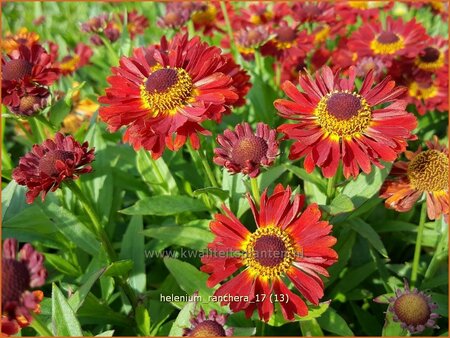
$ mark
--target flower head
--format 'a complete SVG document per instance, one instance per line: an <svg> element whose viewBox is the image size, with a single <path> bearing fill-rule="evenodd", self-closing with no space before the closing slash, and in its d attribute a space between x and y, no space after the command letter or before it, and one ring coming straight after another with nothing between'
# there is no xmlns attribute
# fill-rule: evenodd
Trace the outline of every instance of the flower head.
<svg viewBox="0 0 450 338"><path fill-rule="evenodd" d="M149 27L149 21L145 16L141 15L136 11L138 10L133 10L129 12L127 12L127 29L130 35L130 38L133 39L138 35L142 35L144 33L145 29ZM123 13L119 13L119 19L122 25L125 23L125 17Z"/></svg>
<svg viewBox="0 0 450 338"><path fill-rule="evenodd" d="M67 55L61 59L61 61L54 63L54 67L60 70L61 74L66 75L71 74L80 68L89 63L89 61L93 54L93 52L91 48L85 44L79 42L74 49L74 53ZM56 44L52 44L53 46L53 58L57 59L58 55L58 47Z"/></svg>
<svg viewBox="0 0 450 338"><path fill-rule="evenodd" d="M316 305L323 296L324 283L318 275L329 276L326 268L335 263L338 255L331 247L336 243L336 239L329 235L332 227L327 221L320 221L321 213L316 203L310 205L302 212L304 195L295 195L291 202L292 193L290 187L284 188L278 184L272 195L268 195L267 190L261 195L261 203L259 211L251 198L247 195L257 227L254 232L250 232L229 209L224 206L225 215L218 213L210 224L211 231L215 234L215 240L207 246L218 255L203 256L201 270L210 274L206 285L212 287L230 277L242 267L243 270L223 284L215 292L215 296L247 296L249 301L224 301L221 305L228 304L233 312L244 310L249 318L256 308L260 318L265 321L269 320L274 310L272 293L279 300L284 297L280 304L284 318L293 321L295 314L305 317L308 313L308 308L300 296L288 289L284 280L289 279L295 287L307 300Z"/></svg>
<svg viewBox="0 0 450 338"><path fill-rule="evenodd" d="M441 112L445 112L448 111L448 75L447 71L442 71L435 75L434 77L432 73L424 72L420 72L413 75L408 84L407 101L415 106L420 115L425 115L429 111L437 110Z"/></svg>
<svg viewBox="0 0 450 338"><path fill-rule="evenodd" d="M423 151L420 147L415 153L408 151L405 154L409 162L401 161L395 162L391 172L392 178L385 181L380 192L380 197L386 199L385 206L400 212L404 212L409 211L424 193L426 196L427 209L428 217L432 220L437 219L443 214L448 216L449 212L448 187L449 167L448 149L438 143L437 137L434 137L433 141L426 142L428 150Z"/></svg>
<svg viewBox="0 0 450 338"><path fill-rule="evenodd" d="M215 153L214 162L227 168L229 172L247 174L251 177L255 177L259 175L260 170L260 166L270 166L278 154L278 143L276 139L276 131L272 129L267 125L263 123L258 123L255 134L248 123L237 124L234 132L228 129L221 135L216 138L221 147L215 149L214 152Z"/></svg>
<svg viewBox="0 0 450 338"><path fill-rule="evenodd" d="M114 75L108 78L111 87L106 90L106 95L98 100L107 105L100 108L100 116L109 126L110 130L115 131L123 126L127 127L124 138L132 144L135 149L142 147L152 152L154 158L160 157L166 147L172 150L177 150L184 145L188 136L195 149L199 147L198 133L210 134L199 124L207 120L220 121L223 114L229 113L232 106L243 104L242 96L249 88L248 79L243 71L228 57L221 54L220 49L201 42L198 37L189 40L187 35L178 34L168 43L164 36L160 45L136 49L131 57L123 57L120 61L120 66L112 69Z"/></svg>
<svg viewBox="0 0 450 338"><path fill-rule="evenodd" d="M24 45L20 45L18 50L15 50L6 56L2 56L2 103L8 106L16 107L20 105L20 99L24 91L28 92L39 86L47 86L53 83L59 76L59 70L53 67L51 61L51 57L42 46L35 44L29 48Z"/></svg>
<svg viewBox="0 0 450 338"><path fill-rule="evenodd" d="M404 56L410 58L416 57L423 48L428 36L426 34L425 28L414 19L405 23L400 19L395 20L391 17L387 18L386 28L383 28L380 22L367 23L362 25L350 38L348 45L350 49L358 53L358 56L374 56L379 57L388 62L398 56Z"/></svg>
<svg viewBox="0 0 450 338"><path fill-rule="evenodd" d="M423 48L416 57L414 61L416 67L421 70L429 72L434 72L446 69L445 64L448 59L448 48L447 41L441 37L433 37L428 40Z"/></svg>
<svg viewBox="0 0 450 338"><path fill-rule="evenodd" d="M15 50L18 50L20 45L24 45L29 48L38 43L40 37L37 33L28 31L28 29L22 26L16 34L11 34L9 31L4 38L1 43L2 49L8 54Z"/></svg>
<svg viewBox="0 0 450 338"><path fill-rule="evenodd" d="M7 335L12 335L17 334L21 327L25 327L29 325L32 319L31 312L40 313L40 303L44 297L42 291L31 291L31 289L42 286L46 281L47 273L43 265L44 259L43 255L35 251L33 247L29 244L25 244L17 256L17 240L13 239L6 239L3 244L2 267L2 315L1 332Z"/></svg>
<svg viewBox="0 0 450 338"><path fill-rule="evenodd" d="M393 320L400 323L402 328L408 330L411 334L420 333L424 331L426 327L433 328L438 328L436 324L436 320L440 316L433 311L437 309L437 305L433 303L432 298L416 288L410 290L408 283L405 279L404 290L397 289L394 297L390 298L389 311L393 313Z"/></svg>
<svg viewBox="0 0 450 338"><path fill-rule="evenodd" d="M269 31L267 26L258 25L260 26L252 26L243 28L235 32L235 42L238 50L243 57L247 60L253 60L255 51L261 47L269 38ZM224 38L224 43L226 40Z"/></svg>
<svg viewBox="0 0 450 338"><path fill-rule="evenodd" d="M183 329L183 336L206 337L232 336L233 332L233 328L225 328L226 320L228 316L223 314L219 315L216 310L211 310L208 316L206 316L204 310L200 308L200 310L196 317L195 317L190 320L192 327Z"/></svg>
<svg viewBox="0 0 450 338"><path fill-rule="evenodd" d="M19 165L13 172L13 179L20 185L27 186L28 190L26 197L29 204L40 194L43 201L48 191L56 191L64 180L72 179L77 179L79 175L91 172L93 168L89 165L94 159L94 149L88 150L88 143L86 142L81 145L71 136L65 136L61 133L57 133L54 140L47 139L40 145L34 145L31 151L24 156L20 158Z"/></svg>
<svg viewBox="0 0 450 338"><path fill-rule="evenodd" d="M48 105L50 93L46 87L26 87L17 92L17 94L19 97L17 104L13 104L7 107L15 114L21 116L32 116L40 111Z"/></svg>
<svg viewBox="0 0 450 338"><path fill-rule="evenodd" d="M388 77L372 88L374 80L372 71L368 73L359 90L355 89L355 69L351 66L348 79L340 79L339 73L333 73L330 68L324 67L321 73L316 71L315 78L308 74L299 76L299 82L304 92L300 92L291 82L285 82L282 87L292 101L280 99L273 102L282 117L295 120L295 124L284 124L278 128L289 139L295 140L290 150L290 159L296 159L305 156L304 167L310 173L317 164L325 177L331 177L335 174L340 161L342 160L344 177L357 176L361 169L366 173L372 172L372 164L382 167L380 160L393 161L406 149L407 141L415 138L411 133L417 123L416 118L405 110L406 102L397 99L406 89L397 87ZM391 103L390 105L377 109L378 104Z"/></svg>

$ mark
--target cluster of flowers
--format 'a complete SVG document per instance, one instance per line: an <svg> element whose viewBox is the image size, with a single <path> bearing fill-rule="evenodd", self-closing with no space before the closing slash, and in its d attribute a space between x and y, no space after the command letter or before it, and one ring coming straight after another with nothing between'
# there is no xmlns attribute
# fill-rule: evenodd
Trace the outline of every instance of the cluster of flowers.
<svg viewBox="0 0 450 338"><path fill-rule="evenodd" d="M224 36L223 46L235 46L244 59L251 60L260 56L273 57L275 70L285 82L280 86L289 99L277 99L273 104L285 122L275 130L263 123L258 124L255 131L245 122L217 137L214 162L232 172L257 177L263 167L275 163L281 141L293 140L289 156L291 160L304 159L303 164L308 173L319 167L326 178L335 176L341 164L344 178L356 177L388 162L394 162L404 152L409 162L395 162L391 178L385 182L381 192L387 207L402 211L410 210L418 199L426 193L429 219L435 219L448 214L448 150L435 139L427 144L429 150L407 151L408 141L415 140L416 116L406 110L408 102L416 105L421 114L432 107L447 109L442 90L447 83L446 46L438 37L430 38L418 22L387 18L385 28L379 23L378 9L353 8L350 4L296 3L291 6L283 3L252 5L236 13L230 6L213 2L199 3L168 3L166 15L157 24L172 29L183 29L189 19L206 35L221 31L228 20L235 33L232 38ZM98 101L103 104L98 113L112 133L125 127L124 139L136 149L145 148L156 160L167 149L177 152L188 140L194 149L200 149L199 135L212 135L203 125L207 121L219 122L235 108L246 104L245 97L251 87L250 76L230 55L196 37L180 32L169 40L162 36L161 43L135 49L131 56L121 58L108 80L110 86ZM209 274L208 286L213 287L244 269L217 289L215 295L249 296L249 301L225 302L233 312L244 311L249 318L256 309L261 320L268 321L275 310L270 297L260 302L253 301L260 294L288 295L288 301L280 303L282 314L288 320L307 315L308 309L303 299L288 288L285 281L289 280L307 301L317 305L324 294L324 285L320 275L328 276L327 268L337 261L338 255L331 247L337 242L316 203L304 207L305 197L278 184L271 195L264 191L259 202L247 197L258 229L251 233L226 206L209 225L216 238L208 247L214 251L247 252L246 258L203 256L201 270ZM11 51L2 58L2 99L11 111L30 116L43 108L42 99L49 96L48 86L69 70L75 70L89 60L82 51L57 63L54 48L48 54L35 38L20 39L10 35ZM92 170L94 149L58 132L54 141L49 139L21 158L12 176L17 183L28 187L27 202L31 204L40 193L43 201L48 192L57 190L63 181L72 180ZM31 298L27 290L43 284L42 258L26 245L16 261L14 241L7 241L3 262L7 278L19 278L20 289L7 289L6 298L2 298L2 325L10 335L30 321L30 311L35 311L39 297ZM412 333L435 325L433 307L426 295L407 291L391 300L396 316ZM82 25L83 30L94 33L90 40L96 44L117 40L125 22L131 37L142 33L149 22L135 12L130 12L127 18L99 16ZM202 311L186 333L232 334L230 330L222 328L226 317L211 313L207 319ZM405 296L420 298L427 310L422 318L412 320L405 313ZM348 25L354 24L359 17L366 22L354 32L347 32ZM322 46L325 41L340 41L332 52ZM318 69L313 75L299 70L306 64ZM274 251L283 252L276 257L263 254ZM362 85L356 86L356 78L362 78ZM396 81L409 87L398 87Z"/></svg>

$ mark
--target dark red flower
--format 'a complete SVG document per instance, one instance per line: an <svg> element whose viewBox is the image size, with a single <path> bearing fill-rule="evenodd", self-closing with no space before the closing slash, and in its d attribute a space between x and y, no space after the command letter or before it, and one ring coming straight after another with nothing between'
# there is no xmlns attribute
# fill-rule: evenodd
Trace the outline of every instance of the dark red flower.
<svg viewBox="0 0 450 338"><path fill-rule="evenodd" d="M256 308L260 318L265 321L269 320L274 310L273 299L278 299L284 317L289 320L293 320L295 315L304 316L308 315L308 308L300 296L288 289L285 282L289 279L304 298L316 305L323 296L324 283L318 275L329 276L326 268L337 262L338 254L331 248L336 242L336 238L330 236L332 226L326 221L321 221L321 212L316 204L311 204L302 212L304 201L304 195L295 195L291 201L292 195L291 188L278 185L270 197L265 190L261 197L261 203L259 211L251 198L247 195L257 227L252 234L224 204L225 215L218 213L210 224L210 229L215 235L215 240L207 246L214 253L203 257L201 270L211 275L207 282L208 287L213 287L221 281L228 280L215 291L214 296L241 296L242 301L221 301L222 305L229 304L232 312L244 311L249 318ZM235 276L230 277L241 268L244 269Z"/></svg>
<svg viewBox="0 0 450 338"><path fill-rule="evenodd" d="M191 16L190 17L194 25L195 30L201 32L205 35L212 35L216 32L224 33L223 28L225 24L223 13L219 1L207 1L203 2L192 2ZM232 5L228 2L225 2L225 5L230 16L233 9Z"/></svg>
<svg viewBox="0 0 450 338"><path fill-rule="evenodd" d="M190 18L191 13L190 2L171 2L166 4L165 15L159 18L157 22L159 26L165 28L180 29L185 26L185 25Z"/></svg>
<svg viewBox="0 0 450 338"><path fill-rule="evenodd" d="M20 158L19 165L13 172L12 177L19 185L23 185L27 187L28 191L26 195L28 204L31 204L38 195L40 195L43 201L48 191L56 191L64 180L72 180L77 179L79 175L91 172L93 168L89 165L94 159L94 149L88 150L88 143L84 142L81 146L71 135L65 136L60 133L56 133L54 141L49 139L45 141L40 145L34 145L31 151L24 156Z"/></svg>
<svg viewBox="0 0 450 338"><path fill-rule="evenodd" d="M224 166L230 172L234 174L240 172L254 178L259 175L261 166L271 166L279 152L278 145L276 138L276 131L272 129L267 125L263 123L258 123L255 134L248 123L237 124L234 131L227 129L223 134L217 137L217 141L221 147L215 149L214 152L215 153L214 162L219 165Z"/></svg>
<svg viewBox="0 0 450 338"><path fill-rule="evenodd" d="M136 49L131 57L121 57L120 66L111 68L114 75L107 78L112 87L106 89L106 95L100 98L99 102L108 105L100 108L100 117L108 124L111 131L115 131L123 126L127 127L123 140L130 142L137 149L142 147L151 151L154 158L161 156L166 147L172 150L177 150L184 145L188 136L195 149L199 147L198 133L209 134L200 124L207 120L220 121L223 114L229 113L232 106L243 104L241 95L245 94L249 85L244 72L228 57L222 55L220 49L201 42L198 37L189 40L187 35L177 34L170 43L163 37L160 45Z"/></svg>
<svg viewBox="0 0 450 338"><path fill-rule="evenodd" d="M407 99L408 103L413 104L420 115L425 115L428 111L432 111L436 110L442 112L448 111L448 70L444 70L435 75L428 73L421 73L413 74L408 84Z"/></svg>
<svg viewBox="0 0 450 338"><path fill-rule="evenodd" d="M141 15L136 11L138 10L133 10L127 13L127 29L130 35L130 38L133 39L138 35L142 35L144 33L145 29L149 27L149 21L145 16ZM125 20L123 13L120 13L119 16L122 25L125 24Z"/></svg>
<svg viewBox="0 0 450 338"><path fill-rule="evenodd" d="M52 67L51 58L42 46L35 44L30 49L24 45L20 45L18 50L14 50L11 54L2 57L2 103L8 106L16 107L20 105L20 96L24 91L28 92L39 85L47 86L53 83L59 77L59 70Z"/></svg>
<svg viewBox="0 0 450 338"><path fill-rule="evenodd" d="M211 310L207 317L202 307L196 317L190 319L191 324L191 328L183 328L183 336L206 337L233 336L233 328L225 328L225 325L228 315L218 314L216 310Z"/></svg>
<svg viewBox="0 0 450 338"><path fill-rule="evenodd" d="M274 2L272 7L268 3L261 2L257 3L251 3L246 7L234 12L234 14L230 18L233 29L235 30L251 26L268 25L276 25L283 19L287 16L291 14L291 10L287 4L282 2Z"/></svg>
<svg viewBox="0 0 450 338"><path fill-rule="evenodd" d="M1 44L2 50L9 54L14 50L18 50L20 45L24 45L30 48L35 44L37 44L39 40L39 36L37 33L28 31L28 28L23 27L15 34L11 34L9 31L6 35L3 40L2 38Z"/></svg>
<svg viewBox="0 0 450 338"><path fill-rule="evenodd" d="M63 75L67 75L71 74L85 65L89 63L91 56L92 58L93 53L92 49L84 43L78 43L75 48L73 55L72 53L65 56L60 61L56 61L58 57L58 45L51 43L52 56L55 61L54 65L55 68L58 68Z"/></svg>
<svg viewBox="0 0 450 338"><path fill-rule="evenodd" d="M259 49L269 38L269 31L267 26L251 26L243 28L234 32L234 37L237 48L240 53L244 59L249 60L253 60L255 51ZM228 36L223 39L222 44L225 48L229 46L229 41Z"/></svg>
<svg viewBox="0 0 450 338"><path fill-rule="evenodd" d="M448 41L438 36L429 39L420 53L416 57L414 61L415 66L422 71L429 72L435 72L447 70L448 66L446 65L448 58Z"/></svg>
<svg viewBox="0 0 450 338"><path fill-rule="evenodd" d="M326 2L295 2L292 6L292 14L295 20L301 23L310 22L314 23L318 23L331 24L337 21L336 17L335 4L330 3Z"/></svg>
<svg viewBox="0 0 450 338"><path fill-rule="evenodd" d="M426 142L428 150L424 151L420 148L415 153L408 151L404 153L409 162L401 161L394 163L391 173L392 178L385 181L380 192L380 197L386 199L385 206L400 212L405 212L410 210L421 196L425 194L426 198L428 218L432 220L439 218L443 214L448 218L449 210L448 182L449 174L448 148L439 144L437 137L434 137L433 141Z"/></svg>
<svg viewBox="0 0 450 338"><path fill-rule="evenodd" d="M25 244L17 255L18 244L17 240L9 238L5 240L3 244L2 267L2 307L1 334L12 335L17 334L21 328L28 326L32 320L31 312L40 313L40 303L43 299L43 295L42 291L31 291L31 289L42 286L45 282L47 274L43 264L44 260L44 256L36 251L29 243Z"/></svg>
<svg viewBox="0 0 450 338"><path fill-rule="evenodd" d="M372 171L372 163L379 167L383 167L380 160L393 162L406 148L407 141L415 138L411 133L417 124L416 118L405 110L406 101L396 99L405 92L405 88L395 87L395 83L386 78L374 87L373 70L368 73L359 90L355 89L355 68L350 68L348 72L349 77L340 79L339 73L333 73L329 67L324 67L321 73L316 72L314 79L310 74L299 76L299 83L304 92L300 92L292 82L285 82L282 87L284 91L292 101L283 99L276 100L274 104L282 117L297 121L293 124L284 124L278 128L289 139L295 140L290 150L289 159L297 159L305 156L304 167L308 172L312 172L315 166L321 167L324 177L334 177L341 159L345 178L358 176L361 168L366 174ZM391 104L377 109L376 106L387 103Z"/></svg>
<svg viewBox="0 0 450 338"><path fill-rule="evenodd" d="M7 106L14 114L21 116L31 116L42 110L42 109L48 105L49 101L50 93L46 87L28 87L20 90L19 94L19 102L17 105Z"/></svg>

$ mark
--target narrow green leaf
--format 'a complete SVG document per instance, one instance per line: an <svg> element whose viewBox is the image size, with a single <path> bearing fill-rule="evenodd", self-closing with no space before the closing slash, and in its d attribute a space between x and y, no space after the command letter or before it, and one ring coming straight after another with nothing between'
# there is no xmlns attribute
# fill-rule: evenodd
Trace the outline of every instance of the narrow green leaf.
<svg viewBox="0 0 450 338"><path fill-rule="evenodd" d="M59 336L83 336L83 332L74 312L61 292L57 286L53 283L52 290L52 330L54 335Z"/></svg>
<svg viewBox="0 0 450 338"><path fill-rule="evenodd" d="M317 317L317 322L319 323L321 328L331 333L336 334L340 336L354 336L354 334L346 322L334 309L330 307L327 311L322 314L318 319Z"/></svg>
<svg viewBox="0 0 450 338"><path fill-rule="evenodd" d="M136 309L136 318L135 318L138 329L140 333L144 336L149 336L151 335L150 330L151 321L150 316L146 308L143 304L140 304Z"/></svg>
<svg viewBox="0 0 450 338"><path fill-rule="evenodd" d="M162 196L155 196L139 200L131 207L121 210L121 213L129 215L147 215L166 216L178 214L184 212L198 212L207 210L206 206L199 200L184 196L177 195L177 196Z"/></svg>
<svg viewBox="0 0 450 338"><path fill-rule="evenodd" d="M193 196L197 197L203 194L207 194L212 195L219 197L222 201L226 200L229 196L229 192L227 191L225 191L219 188L213 187L208 187L204 188L198 189L193 192Z"/></svg>
<svg viewBox="0 0 450 338"><path fill-rule="evenodd" d="M45 258L47 263L48 263L60 272L66 275L74 277L78 277L81 273L81 272L78 267L76 267L73 265L67 260L61 256L55 254L45 253Z"/></svg>
<svg viewBox="0 0 450 338"><path fill-rule="evenodd" d="M106 277L127 276L132 269L134 264L132 260L119 260L121 261L117 261L110 264L104 273L105 278Z"/></svg>
<svg viewBox="0 0 450 338"><path fill-rule="evenodd" d="M159 239L163 241L169 245L178 245L190 248L196 250L201 250L206 248L207 244L213 241L214 235L209 231L198 228L186 226L162 226L158 227L146 228L142 233L146 236Z"/></svg>
<svg viewBox="0 0 450 338"><path fill-rule="evenodd" d="M102 276L106 269L107 268L103 268L89 276L84 284L78 288L78 290L68 299L68 303L75 313L76 312L77 312L80 307L82 306L85 299L89 293L92 287L98 279Z"/></svg>
<svg viewBox="0 0 450 338"><path fill-rule="evenodd" d="M302 333L303 336L323 336L323 332L321 328L316 319L313 319L305 321L300 321L300 326Z"/></svg>
<svg viewBox="0 0 450 338"><path fill-rule="evenodd" d="M359 218L349 220L349 224L350 224L353 230L354 230L363 237L367 239L369 242L383 257L388 258L388 254L380 237L374 229L370 225Z"/></svg>

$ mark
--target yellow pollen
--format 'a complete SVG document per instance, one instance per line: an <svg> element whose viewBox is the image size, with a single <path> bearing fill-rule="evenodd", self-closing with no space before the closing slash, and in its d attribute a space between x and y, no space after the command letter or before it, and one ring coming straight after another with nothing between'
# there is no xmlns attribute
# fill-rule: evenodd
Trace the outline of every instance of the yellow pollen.
<svg viewBox="0 0 450 338"><path fill-rule="evenodd" d="M252 276L258 276L267 279L271 279L278 278L288 270L296 257L301 251L297 250L294 242L288 233L284 231L279 227L271 225L259 228L247 238L243 245L243 249L245 252L244 263L248 266L249 272Z"/></svg>
<svg viewBox="0 0 450 338"><path fill-rule="evenodd" d="M140 87L140 94L144 107L149 110L154 117L161 115L167 115L171 116L177 114L177 108L182 107L192 100L194 92L193 84L190 75L182 68L172 68L168 67L164 68L160 66L156 66L152 69L153 71Z"/></svg>
<svg viewBox="0 0 450 338"><path fill-rule="evenodd" d="M407 174L411 184L413 186L418 190L432 192L447 191L449 183L448 179L449 175L449 161L448 156L444 153L434 149L433 149L418 153L408 165Z"/></svg>
<svg viewBox="0 0 450 338"><path fill-rule="evenodd" d="M395 34L398 40L390 42L386 41L380 41L380 36L381 38L383 33L379 35L372 41L371 40L370 47L374 53L374 54L389 55L393 54L400 50L404 48L404 38L397 34Z"/></svg>
<svg viewBox="0 0 450 338"><path fill-rule="evenodd" d="M433 85L426 87L421 86L418 82L411 82L408 87L409 88L408 92L411 97L414 97L420 100L426 100L434 97L437 95L439 91L437 87Z"/></svg>
<svg viewBox="0 0 450 338"><path fill-rule="evenodd" d="M348 5L353 8L358 9L368 9L369 7L369 3L366 1L348 1Z"/></svg>
<svg viewBox="0 0 450 338"><path fill-rule="evenodd" d="M344 137L358 137L367 129L371 121L372 115L370 106L367 102L361 95L347 91L334 91L321 98L313 114L317 117L316 122L334 141Z"/></svg>
<svg viewBox="0 0 450 338"><path fill-rule="evenodd" d="M212 23L215 21L217 13L217 8L213 5L209 4L205 5L207 6L204 10L196 11L193 13L191 17L193 22L197 24L203 25L207 24Z"/></svg>
<svg viewBox="0 0 450 338"><path fill-rule="evenodd" d="M330 31L330 26L326 25L322 28L322 29L315 34L314 38L314 42L316 43L320 43L325 41L329 35Z"/></svg>

